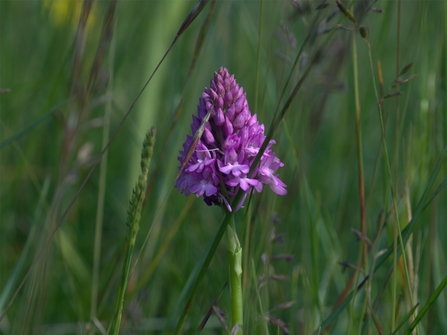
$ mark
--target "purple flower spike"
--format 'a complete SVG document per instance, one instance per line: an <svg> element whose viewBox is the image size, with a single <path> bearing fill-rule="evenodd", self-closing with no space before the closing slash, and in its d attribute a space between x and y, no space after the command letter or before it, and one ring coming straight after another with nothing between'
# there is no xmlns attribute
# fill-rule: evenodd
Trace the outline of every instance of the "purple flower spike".
<svg viewBox="0 0 447 335"><path fill-rule="evenodd" d="M252 164L265 138L263 125L258 123L256 114L251 115L246 97L246 94L226 68L221 67L211 80L210 87L205 89L199 100L197 116L193 116L193 122L191 126L194 138L188 135L179 158L180 163L179 170L183 169L176 183L176 187L181 193L188 195L192 193L199 197L203 196L205 202L209 205L225 205L229 210L238 210L243 207L243 203L247 195L254 190L261 192L264 185L268 185L276 194L283 195L287 194L286 187L275 172L284 165L269 148L276 142L271 140L262 156L259 164L252 174L248 176ZM230 208L230 202L241 188L245 192L241 201L234 209ZM188 162L184 163L191 145L195 145L194 152L190 156ZM195 132L201 128L203 132L200 139L195 143ZM202 123L205 119L209 121L203 128Z"/></svg>

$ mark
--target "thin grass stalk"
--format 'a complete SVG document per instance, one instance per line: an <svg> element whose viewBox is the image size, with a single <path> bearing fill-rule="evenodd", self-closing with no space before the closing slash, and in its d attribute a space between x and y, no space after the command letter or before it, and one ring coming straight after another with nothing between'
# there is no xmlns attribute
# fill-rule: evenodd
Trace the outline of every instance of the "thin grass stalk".
<svg viewBox="0 0 447 335"><path fill-rule="evenodd" d="M108 272L104 276L108 281L104 284L104 288L100 295L101 298L99 302L97 314L100 314L109 306L111 298L110 297L116 290L114 286L119 279L121 268L125 254L126 243L127 241L127 236L123 236L123 237L117 246L113 255L113 256L109 258L115 260L114 264Z"/></svg>
<svg viewBox="0 0 447 335"><path fill-rule="evenodd" d="M373 255L377 255L378 251L380 238L385 227L385 225L386 219L384 219L382 224L380 224L379 230L375 239L375 244L373 252ZM374 302L373 301L371 305L368 306L371 308L371 312L373 320L376 325L378 324L378 321L375 314L375 310L376 310L379 304L381 295L379 294L378 294ZM376 257L373 257L371 266L368 275L369 281L372 281L374 276L375 271L375 267ZM362 334L366 333L367 328L365 323L362 329ZM371 303L371 297L369 297L369 303ZM383 290L379 290L379 292L383 292ZM385 281L385 284L388 282L389 281ZM384 289L385 285L381 288ZM378 326L376 328L379 330Z"/></svg>
<svg viewBox="0 0 447 335"><path fill-rule="evenodd" d="M356 38L354 29L352 40L353 47L352 48L354 80L354 99L355 103L356 129L357 157L357 161L359 173L358 181L359 183L360 223L361 229L363 232L363 220L364 202L364 194L362 191L363 169L361 145L360 124L360 102L358 97L359 93L358 85L358 75L357 52ZM357 266L353 279L354 283L353 299L351 300L347 334L351 334L352 330L354 327L353 323L355 318L355 298L358 292L358 284L360 273L360 267L362 264L365 256L364 243L364 238L359 246L359 251L356 262Z"/></svg>
<svg viewBox="0 0 447 335"><path fill-rule="evenodd" d="M304 196L308 214L310 247L312 263L311 268L311 274L312 278L311 283L311 296L314 300L315 305L319 315L319 319L323 317L323 313L322 308L319 297L319 291L320 277L318 269L318 242L316 230L317 230L317 213L313 213L313 210L311 204L309 187L307 181L303 181L302 194ZM314 314L315 309L312 307L312 319L317 318Z"/></svg>
<svg viewBox="0 0 447 335"><path fill-rule="evenodd" d="M112 334L117 335L119 334L120 327L123 307L124 303L125 289L126 291L133 251L135 243L136 236L139 228L139 217L138 220L135 220L130 223L131 226L126 251L122 273L115 310L114 318L112 324ZM140 193L136 194L138 203L142 202L143 195ZM141 212L141 205L136 205L140 207L139 209Z"/></svg>
<svg viewBox="0 0 447 335"><path fill-rule="evenodd" d="M350 302L350 308L348 322L348 328L347 335L351 334L352 332L355 327L353 325L357 311L355 305L355 299L360 289L362 288L365 281L362 281L360 285L358 284L361 270L360 265L362 264L363 252L362 253L363 245L359 243L358 250L358 254L356 262L356 264L358 264L357 268L355 270L355 274L353 278L354 284L354 288L352 292L351 290L352 296L352 298ZM358 334L358 330L354 330L354 334Z"/></svg>
<svg viewBox="0 0 447 335"><path fill-rule="evenodd" d="M261 300L263 304L267 309L270 305L272 294L272 288L270 284L269 286L268 278L272 271L273 267L270 260L263 261L261 255L262 267L262 275L260 275L264 277L265 282L263 284L261 278L261 283L258 287L258 293ZM259 243L257 248L258 254L265 255L271 255L273 252L273 247L272 243L268 243L262 247ZM261 230L259 235L259 239L264 241L268 240L268 234L265 229ZM261 317L266 318L266 320L268 316L268 312L264 312ZM260 209L259 207L254 211L258 212ZM258 206L263 202L259 201Z"/></svg>
<svg viewBox="0 0 447 335"><path fill-rule="evenodd" d="M374 73L375 74L372 57L371 46L369 39L369 33L366 40L366 44L368 52L368 56L371 73L372 82L376 100L379 104L379 113L382 113L384 108L384 102L381 98L384 96L384 92L382 71L381 64L380 60L377 61L377 68L378 78L380 90L380 98L379 96L376 82ZM383 224L380 225L379 231L377 235L377 243L375 243L375 249L373 255L377 254L379 246L378 239L381 235L385 226L386 218L384 218ZM371 281L375 273L376 257L373 257L372 264L368 275ZM380 295L378 295L372 305L372 312L374 318L374 309L376 309L379 303L380 299L379 300ZM381 136L380 154L382 153L386 145L385 140L385 136Z"/></svg>
<svg viewBox="0 0 447 335"><path fill-rule="evenodd" d="M395 133L394 154L394 171L395 181L394 188L397 194L399 194L399 135L400 128L399 125L399 96L396 96L395 126L394 135ZM397 247L398 229L398 225L396 221L393 221L393 233L394 245L393 266L394 270L392 278L392 291L391 310L394 312L396 308L397 280ZM396 54L396 79L399 75L400 69L400 30L401 8L401 1L397 0L397 31ZM391 331L395 330L397 314L391 318ZM399 215L398 208L394 205L395 217L397 219ZM399 83L397 83L396 90L399 91ZM393 204L395 200L393 196Z"/></svg>
<svg viewBox="0 0 447 335"><path fill-rule="evenodd" d="M281 105L281 102L286 92L286 90L289 84L293 74L296 66L305 47L310 39L312 35L312 31L310 31L307 35L301 46L299 51L298 52L290 71L285 84L278 100L278 101L273 118L272 124L273 126L273 122L278 116L279 109ZM315 27L318 20L320 16L321 11L319 11L312 22L310 26L311 28ZM328 36L324 43L325 46L334 33L334 31L332 31ZM308 69L312 67L312 61L311 63L308 68ZM278 118L282 119L282 117Z"/></svg>
<svg viewBox="0 0 447 335"><path fill-rule="evenodd" d="M373 306L369 306L367 307L371 308L371 316L374 323L374 325L375 325L379 335L383 335L383 332L380 325L379 321L375 312L372 307Z"/></svg>
<svg viewBox="0 0 447 335"><path fill-rule="evenodd" d="M145 190L147 186L147 177L154 146L156 132L154 126L146 135L143 145L143 149L141 155L141 173L135 186L131 200L129 204L128 217L128 238L124 262L115 311L115 317L112 323L113 334L118 335L120 328L121 319L124 302L124 297L127 286L130 271L130 267L137 234L139 229L139 223L141 216L141 210L143 205L145 194Z"/></svg>
<svg viewBox="0 0 447 335"><path fill-rule="evenodd" d="M264 335L269 335L269 331L266 319L265 320L261 296L258 288L259 286L256 275L256 269L255 264L253 258L251 263L252 267L252 274L255 290L256 288L256 294L259 306L262 326L264 331Z"/></svg>
<svg viewBox="0 0 447 335"><path fill-rule="evenodd" d="M447 99L445 98L444 99L444 120L443 135L444 139L443 143L447 143ZM444 78L447 78L447 57L445 57L444 60L445 61L444 66ZM447 17L447 2L444 2L444 17ZM444 40L444 51L447 56L447 43L445 39ZM444 86L444 97L446 97L447 97L447 83ZM447 36L447 24L444 24L444 36ZM445 173L443 174L447 176L447 164L444 169ZM443 79L446 81L447 82L447 79Z"/></svg>
<svg viewBox="0 0 447 335"><path fill-rule="evenodd" d="M360 226L363 237L362 241L363 247L363 262L366 273L368 270L368 264L367 251L368 247L366 239L367 235L367 230L365 214L365 193L364 176L363 155L362 140L361 117L361 110L359 93L358 62L356 39L356 34L353 32L353 60L354 82L355 105L356 121L356 138L357 148L358 170L359 195L360 209Z"/></svg>
<svg viewBox="0 0 447 335"><path fill-rule="evenodd" d="M444 126L442 127L443 131L443 143L447 145L447 57L445 57L444 60L444 83L445 81L444 90L444 111L443 115L444 119ZM444 18L446 18L447 16L447 2L444 2ZM447 54L447 42L444 38L444 52L446 56ZM444 20L444 36L447 36L447 25ZM447 163L444 168L444 176L447 176ZM445 200L443 204L447 205L447 193L444 197ZM444 330L447 330L447 322L444 322L444 326L445 326ZM445 182L447 179L446 177ZM419 314L421 313L420 311Z"/></svg>
<svg viewBox="0 0 447 335"><path fill-rule="evenodd" d="M69 162L74 150L83 110L87 108L89 96L82 97L83 93L80 85L81 81L80 77L82 72L83 59L86 40L86 34L85 34L87 22L92 8L93 0L84 0L82 6L81 14L78 22L78 26L75 39L75 43L73 59L72 78L70 93L70 97L75 98L67 105L68 117L65 126L65 130L63 142L63 148L59 168L59 173L58 188L60 188L62 193L64 177L65 179L69 166ZM59 205L55 206L57 218L60 210Z"/></svg>
<svg viewBox="0 0 447 335"><path fill-rule="evenodd" d="M260 11L259 18L258 35L257 56L256 72L255 91L255 100L254 110L258 112L258 96L260 73L260 55L261 51L262 33L262 24L263 12L264 0L260 0Z"/></svg>
<svg viewBox="0 0 447 335"><path fill-rule="evenodd" d="M243 268L248 270L249 266L249 262L251 251L252 229L252 225L253 223L252 218L253 214L252 203L252 198L253 192L249 196L249 197L244 218L244 224L243 229L241 235L245 237L244 242L244 247L245 251L243 257ZM243 275L242 280L243 285L246 286L249 284L249 271L243 271ZM248 290L244 290L244 297L243 301L246 301L248 298Z"/></svg>
<svg viewBox="0 0 447 335"><path fill-rule="evenodd" d="M108 153L106 152L103 156L100 165L98 192L98 200L96 213L95 228L94 253L93 258L92 283L91 302L90 319L92 320L96 318L97 314L99 277L99 272L101 251L102 231L104 212L106 181L107 171ZM105 106L104 123L101 148L106 145L109 138L110 128L110 120L112 109L112 101L110 98ZM109 65L108 63L109 72L108 91L113 91L114 75L114 59L116 47L116 35L113 34L109 56ZM116 27L116 20L114 24Z"/></svg>
<svg viewBox="0 0 447 335"><path fill-rule="evenodd" d="M397 257L398 259L397 250L397 239L398 235L397 228L397 222L393 220L393 269L394 269L391 280L391 309L394 313L396 310L396 306L397 284ZM391 331L395 330L396 324L396 317L394 314L391 318ZM394 213L394 217L397 218L399 215L399 213L395 213L399 209L395 206L393 206L392 209ZM385 150L385 157L388 157L388 152ZM392 195L393 205L396 203ZM389 171L389 165L387 161L387 166ZM384 141L384 145L386 145L385 143ZM388 177L392 178L391 176Z"/></svg>
<svg viewBox="0 0 447 335"><path fill-rule="evenodd" d="M406 300L412 300L408 297L410 296L410 292L414 292L416 295L416 297L413 296L413 303L417 298L417 287L416 280L417 272L415 269L414 265L412 243L413 245L413 235L411 235L407 243L405 248L405 252L408 262L408 273L409 277L407 281L411 283L411 287L406 290ZM406 212L406 222L411 221L411 216L412 216L411 212L410 191L408 184L406 184L405 187L404 201ZM417 313L417 309L414 315L410 318L410 322L412 322ZM407 313L415 306L407 306Z"/></svg>
<svg viewBox="0 0 447 335"><path fill-rule="evenodd" d="M251 193L248 198L247 206L246 206L244 218L244 223L242 229L241 235L244 240L244 250L242 263L242 267L244 270L242 274L243 297L242 301L251 301L251 296L252 292L251 287L251 281L249 277L251 275L251 269L250 260L252 260L252 254L255 247L252 242L254 229L253 228L255 223L253 219L253 213L256 213L253 207L253 193ZM246 320L244 326L244 332L247 334L251 334L254 321L256 314L256 308L244 308L244 319Z"/></svg>
<svg viewBox="0 0 447 335"><path fill-rule="evenodd" d="M395 99L396 103L395 120L395 155L394 159L395 169L395 190L396 194L399 194L399 177L398 179L399 173L399 155L400 129L399 125L400 121L400 98L398 94ZM396 77L397 79L401 70L400 67L400 60L401 28L401 0L397 0L397 31L396 54ZM396 89L398 92L400 89L400 84L401 83L397 82Z"/></svg>
<svg viewBox="0 0 447 335"><path fill-rule="evenodd" d="M410 234L404 243L402 236L402 231L401 227L398 212L397 214L395 210L396 219L396 223L398 235L395 242L396 244L398 239L399 243L399 244L401 248L401 254L403 261L405 272L405 277L410 299L411 306L414 306L414 302L412 290L412 286L410 282L410 277L408 268L408 264L406 252L406 244L412 235ZM395 199L395 196L393 196L394 208L398 209L397 208L397 203ZM394 268L394 272L396 272L397 268ZM418 329L415 330L418 332Z"/></svg>
<svg viewBox="0 0 447 335"><path fill-rule="evenodd" d="M358 171L359 194L360 210L360 227L362 235L361 245L362 243L361 262L363 263L364 273L368 273L368 258L367 231L365 213L365 197L364 174L363 158L361 116L361 110L359 93L358 60L356 39L356 35L355 31L352 35L353 42L353 61L354 83L355 104L356 124L356 137L357 149ZM364 291L366 296L363 307L362 314L365 312L368 304L370 305L370 298L369 293L370 291L369 282L367 282ZM370 313L368 316L368 324L370 320ZM358 332L360 332L361 324L360 322ZM358 263L358 267L361 267L360 263Z"/></svg>

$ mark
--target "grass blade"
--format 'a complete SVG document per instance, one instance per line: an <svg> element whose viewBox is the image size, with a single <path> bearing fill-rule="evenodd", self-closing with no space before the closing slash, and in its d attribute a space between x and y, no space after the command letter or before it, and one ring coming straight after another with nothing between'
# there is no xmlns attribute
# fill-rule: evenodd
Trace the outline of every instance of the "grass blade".
<svg viewBox="0 0 447 335"><path fill-rule="evenodd" d="M415 311L419 305L419 303L417 303L409 312L401 322L396 328L392 334L392 335L397 334L398 330L403 327L404 324L408 321Z"/></svg>
<svg viewBox="0 0 447 335"><path fill-rule="evenodd" d="M405 335L410 334L416 327L423 317L427 312L430 307L436 300L441 293L447 285L447 276L445 276L443 280L432 295L430 297L426 304L423 307L419 313L406 332Z"/></svg>

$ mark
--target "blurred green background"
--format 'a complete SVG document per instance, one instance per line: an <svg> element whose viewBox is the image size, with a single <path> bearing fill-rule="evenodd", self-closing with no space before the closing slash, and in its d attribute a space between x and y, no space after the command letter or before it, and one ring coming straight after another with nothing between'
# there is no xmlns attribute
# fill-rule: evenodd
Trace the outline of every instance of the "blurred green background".
<svg viewBox="0 0 447 335"><path fill-rule="evenodd" d="M197 112L198 99L219 66L227 67L246 92L251 110L268 130L277 106L282 107L315 53L321 53L274 137L276 154L286 165L278 171L289 193L281 198L268 189L255 195L236 216L244 251L244 294L247 334L264 334L262 314L271 316L270 333L281 333L280 319L292 334L311 334L330 313L360 263L361 243L352 230L361 231L353 49L357 51L367 238L373 242L368 257L368 272L378 252L391 245L396 218L392 209L394 198L401 228L405 227L431 178L435 178L427 201L447 176L446 160L437 175L432 174L447 142L447 1L408 1L401 4L397 1L354 2L355 26L330 2L320 10L317 2L263 1L219 1L209 4L179 38L134 107L103 158L104 165L93 172L53 238L48 239L105 145L104 139L111 136L173 40L183 21L197 3L193 1L120 1L114 9L112 1L87 2L72 0L27 1L0 1L0 88L5 90L0 96L0 305L2 313L32 265L32 271L0 324L0 333L66 334L100 332L92 320L98 320L106 329L113 316L126 233L127 204L138 175L142 137L151 126L157 127L157 140L151 166L149 192L142 215L136 249L142 253L129 283L122 333L158 333L175 304L188 277L222 219L222 212L193 197L187 198L172 189L178 168L177 154L190 130L191 115ZM402 262L395 269L398 277L381 290L392 258L370 279L370 284L338 318L331 330L333 334L358 333L363 325L363 303L381 294L381 301L374 313L386 334L406 316L412 306L407 295L411 291L415 301L424 305L447 274L447 194L443 188L419 216L407 253L412 262L409 291ZM213 259L188 317L186 333L196 329L227 280L227 252L223 242ZM447 334L445 289L419 324L418 334ZM391 176L387 168L378 108L379 97L399 90L401 95L384 99L383 111ZM225 333L214 313L203 333ZM262 255L290 254L294 260L262 261ZM101 239L99 268L94 268L95 242ZM411 68L401 76L400 87L391 87L403 67L411 62ZM228 288L217 304L223 311L228 309ZM377 334L377 327L369 321L366 333ZM367 40L358 33L360 24L368 29ZM378 60L383 74L383 94L378 76ZM274 307L293 300L293 304L272 311ZM280 100L288 75L292 78ZM190 67L195 56L198 61L190 72ZM291 67L299 53L298 66ZM347 269L337 262L351 263ZM257 291L258 281L266 284Z"/></svg>

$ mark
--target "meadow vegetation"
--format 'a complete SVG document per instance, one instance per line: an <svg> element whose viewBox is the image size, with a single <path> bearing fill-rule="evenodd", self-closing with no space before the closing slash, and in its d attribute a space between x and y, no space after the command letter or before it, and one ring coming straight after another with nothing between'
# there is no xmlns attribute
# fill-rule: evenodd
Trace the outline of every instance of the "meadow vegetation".
<svg viewBox="0 0 447 335"><path fill-rule="evenodd" d="M125 289L121 326L121 334L227 334L230 302L226 240L219 241L229 220L234 220L243 250L242 275L245 334L447 334L447 159L447 1L198 1L116 1L66 0L25 1L1 0L0 13L0 334L99 334L111 331L120 287ZM279 197L268 188L247 198L243 209L226 216L218 206L208 207L200 197L181 195L174 187L179 164L177 159L202 92L221 66L226 67L246 93L250 109L277 143L272 147L285 166L277 171L287 186L287 195ZM139 179L142 142L152 125L157 129L144 196L136 197L142 208L131 261L129 278L123 287L121 276L129 233L128 211L134 185Z"/></svg>

